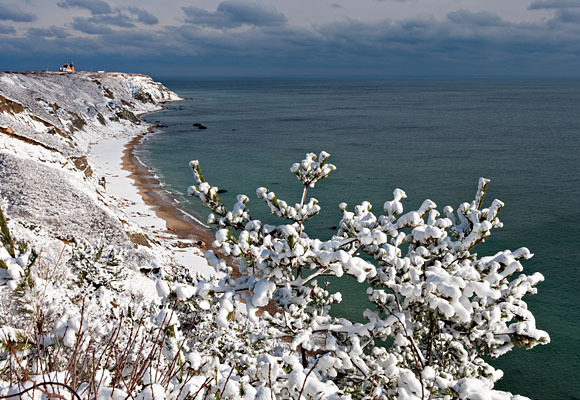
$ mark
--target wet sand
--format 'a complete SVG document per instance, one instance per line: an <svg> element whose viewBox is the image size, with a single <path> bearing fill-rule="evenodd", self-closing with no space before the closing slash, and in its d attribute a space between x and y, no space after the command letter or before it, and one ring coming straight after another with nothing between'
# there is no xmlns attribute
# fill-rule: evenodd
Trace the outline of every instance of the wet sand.
<svg viewBox="0 0 580 400"><path fill-rule="evenodd" d="M176 202L173 198L170 193L163 189L156 177L142 164L136 156L135 151L142 140L144 134L140 134L132 139L124 148L122 160L122 169L130 173L129 177L133 180L139 194L143 199L145 203L153 209L157 217L163 219L166 223L168 232L182 239L193 240L197 242L195 246L204 251L212 249L211 244L214 239L214 234L212 230L204 226L196 220L179 209Z"/></svg>
<svg viewBox="0 0 580 400"><path fill-rule="evenodd" d="M176 202L169 192L163 189L160 183L147 167L142 164L135 154L137 148L146 134L146 133L135 137L127 143L123 152L122 163L122 169L130 173L129 178L133 180L139 194L147 205L151 207L157 216L165 221L168 232L180 238L196 241L196 246L203 251L212 250L211 244L214 239L214 232L178 208ZM231 275L234 279L240 276L235 259L230 256L226 257L220 255L233 270ZM272 301L266 306L259 308L258 315L267 310L271 315L278 311ZM155 128L149 127L148 134Z"/></svg>

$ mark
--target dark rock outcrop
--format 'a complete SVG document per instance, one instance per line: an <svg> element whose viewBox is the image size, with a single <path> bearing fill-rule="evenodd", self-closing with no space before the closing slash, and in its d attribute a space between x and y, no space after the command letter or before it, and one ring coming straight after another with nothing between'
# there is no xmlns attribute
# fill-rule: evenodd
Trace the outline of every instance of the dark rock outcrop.
<svg viewBox="0 0 580 400"><path fill-rule="evenodd" d="M199 130L203 130L207 129L207 126L205 126L200 123L196 123L192 124L193 127L197 127Z"/></svg>

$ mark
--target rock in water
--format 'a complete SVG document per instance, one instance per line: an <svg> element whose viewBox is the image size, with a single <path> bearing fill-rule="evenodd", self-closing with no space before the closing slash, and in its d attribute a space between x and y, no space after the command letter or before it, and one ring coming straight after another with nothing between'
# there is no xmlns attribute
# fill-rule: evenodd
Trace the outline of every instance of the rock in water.
<svg viewBox="0 0 580 400"><path fill-rule="evenodd" d="M191 125L195 127L196 127L200 130L204 130L208 128L200 123L195 123Z"/></svg>

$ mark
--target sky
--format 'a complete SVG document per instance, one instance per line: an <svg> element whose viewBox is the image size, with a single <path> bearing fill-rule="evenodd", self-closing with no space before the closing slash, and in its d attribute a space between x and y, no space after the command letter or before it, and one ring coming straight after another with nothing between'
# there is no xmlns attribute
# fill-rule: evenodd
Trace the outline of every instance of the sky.
<svg viewBox="0 0 580 400"><path fill-rule="evenodd" d="M14 71L56 69L65 62L73 61L77 69L137 72L158 76L436 76L580 77L580 0L220 0L0 0L0 70Z"/></svg>

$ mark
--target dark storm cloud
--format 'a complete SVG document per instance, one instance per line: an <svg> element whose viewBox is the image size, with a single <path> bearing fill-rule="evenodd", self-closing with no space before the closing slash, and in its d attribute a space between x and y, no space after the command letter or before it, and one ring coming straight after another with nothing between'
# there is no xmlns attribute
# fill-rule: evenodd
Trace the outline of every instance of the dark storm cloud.
<svg viewBox="0 0 580 400"><path fill-rule="evenodd" d="M91 12L92 15L108 14L112 12L111 8L108 3L102 0L64 0L57 3L59 7L68 9L71 8L76 8L85 9Z"/></svg>
<svg viewBox="0 0 580 400"><path fill-rule="evenodd" d="M504 26L508 24L508 23L504 21L498 16L494 14L487 12L472 12L465 10L460 10L448 13L447 18L451 21L457 24L472 26L479 26L483 27L488 26Z"/></svg>
<svg viewBox="0 0 580 400"><path fill-rule="evenodd" d="M338 3L330 3L329 6L333 8L342 8L342 5Z"/></svg>
<svg viewBox="0 0 580 400"><path fill-rule="evenodd" d="M324 38L323 51L328 52L326 56L329 60L350 60L366 67L382 66L383 71L402 72L412 74L540 74L561 73L579 75L576 71L580 65L580 44L577 38L580 31L576 25L554 29L545 23L511 23L488 16L464 15L478 22L470 25L462 22L466 19L458 19L456 14L443 21L432 19L415 19L403 21L388 21L378 24L372 24L350 21L327 25L318 31Z"/></svg>
<svg viewBox="0 0 580 400"><path fill-rule="evenodd" d="M148 25L154 25L158 23L158 19L153 15L142 9L131 7L123 9L115 9L113 13L108 14L94 15L88 18L82 17L74 17L72 27L75 29L85 33L94 35L110 33L111 27L118 28L136 28L136 23L139 22Z"/></svg>
<svg viewBox="0 0 580 400"><path fill-rule="evenodd" d="M9 52L21 58L29 58L39 62L43 68L54 63L55 59L63 58L67 60L72 59L79 68L81 59L91 59L102 63L106 58L112 64L121 59L130 60L129 64L135 64L136 57L157 57L165 51L173 49L168 46L174 43L168 41L166 36L161 35L141 30L115 30L100 26L96 27L83 22L78 22L84 24L84 31L91 35L80 37L69 36L61 39L57 38L35 37L33 41L28 37L7 37L0 40L0 54ZM139 70L136 65L135 70Z"/></svg>
<svg viewBox="0 0 580 400"><path fill-rule="evenodd" d="M67 37L70 35L62 27L52 26L48 28L29 28L27 32L29 37L41 38L45 37L46 38L50 38L50 37L62 39Z"/></svg>
<svg viewBox="0 0 580 400"><path fill-rule="evenodd" d="M29 13L23 12L17 5L13 4L4 4L0 3L0 21L26 22L30 22L36 20L36 15Z"/></svg>
<svg viewBox="0 0 580 400"><path fill-rule="evenodd" d="M106 25L119 27L126 28L134 28L135 24L132 22L132 18L126 15L119 13L108 15L98 15L85 19L87 21L96 24Z"/></svg>
<svg viewBox="0 0 580 400"><path fill-rule="evenodd" d="M77 30L84 33L92 35L99 35L106 34L112 32L110 28L94 22L87 18L75 17L71 25L73 29Z"/></svg>
<svg viewBox="0 0 580 400"><path fill-rule="evenodd" d="M5 35L12 34L16 33L16 31L13 27L0 25L0 34Z"/></svg>
<svg viewBox="0 0 580 400"><path fill-rule="evenodd" d="M128 28L135 28L134 21L148 25L155 25L159 22L158 18L142 8L134 7L125 7L112 9L107 2L100 0L62 0L57 5L62 8L76 8L85 9L91 12L92 17L84 20L91 24L90 31L99 31L95 25L100 25L98 24ZM74 25L79 27L79 21Z"/></svg>
<svg viewBox="0 0 580 400"><path fill-rule="evenodd" d="M413 18L400 21L386 20L375 23L347 20L305 29L290 26L276 11L266 10L270 18L255 12L255 4L251 14L231 11L226 1L214 12L189 8L186 14L190 22L177 26L151 28L139 20L139 15L127 8L115 9L109 14L74 18L70 27L90 35L81 37L59 37L57 31L29 30L29 36L43 36L34 40L4 35L0 41L0 53L17 54L34 62L49 64L56 56L77 61L83 59L95 66L107 61L116 69L126 66L133 71L194 74L200 71L229 74L310 73L333 74L364 74L477 75L512 74L580 76L580 16L571 8L557 9L552 20L512 23L490 13L477 13L461 10L449 13L445 19ZM231 30L244 24L251 29ZM123 59L123 64L111 62ZM132 23L136 27L124 29ZM27 65L22 69L33 68Z"/></svg>
<svg viewBox="0 0 580 400"><path fill-rule="evenodd" d="M557 11L553 21L564 23L579 24L580 22L580 9L562 9Z"/></svg>
<svg viewBox="0 0 580 400"><path fill-rule="evenodd" d="M137 21L148 25L154 25L158 24L159 21L157 17L151 14L145 10L135 7L128 7L127 10L137 18Z"/></svg>
<svg viewBox="0 0 580 400"><path fill-rule="evenodd" d="M552 9L571 8L575 8L580 7L580 1L576 0L536 0L531 3L528 9L532 10L539 9Z"/></svg>
<svg viewBox="0 0 580 400"><path fill-rule="evenodd" d="M287 20L283 14L273 9L265 7L259 4L242 2L224 1L218 5L216 12L212 12L196 7L183 7L182 9L186 16L186 22L190 23L218 28L233 28L245 25L251 25L260 27L275 26L280 26L285 24Z"/></svg>

